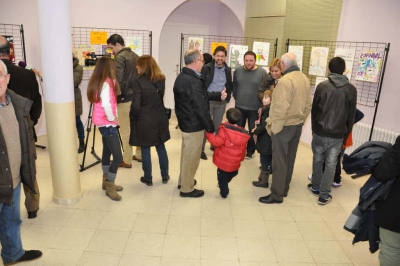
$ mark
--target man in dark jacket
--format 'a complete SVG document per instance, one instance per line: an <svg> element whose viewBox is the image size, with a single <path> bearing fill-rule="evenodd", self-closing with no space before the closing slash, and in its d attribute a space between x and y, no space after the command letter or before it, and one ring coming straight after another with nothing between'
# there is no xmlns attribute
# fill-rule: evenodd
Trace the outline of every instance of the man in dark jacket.
<svg viewBox="0 0 400 266"><path fill-rule="evenodd" d="M227 51L225 47L221 46L217 46L213 53L214 59L208 64L204 65L201 71L201 75L205 82L205 85L209 93L216 92L221 92L225 91L227 95L226 100L219 99L216 101L212 100L209 102L210 112L215 128L217 134L220 124L222 123L223 117L225 113L226 105L229 101L231 97L231 93L233 85L232 80L231 68L226 65L225 60L227 55ZM204 152L205 142L205 137L204 139L202 149L201 158L205 160L208 158ZM211 146L212 150L214 148Z"/></svg>
<svg viewBox="0 0 400 266"><path fill-rule="evenodd" d="M176 78L173 89L175 102L175 110L178 121L179 127L182 133L182 142L180 168L180 172L178 184L181 197L202 197L205 191L194 189L196 182L194 178L200 160L199 156L201 149L204 136L204 131L214 133L214 126L210 116L209 105L209 100L205 84L200 72L204 64L203 55L196 50L190 50L186 52L184 59L186 67L183 68L181 73ZM221 98L221 93L215 93L216 99Z"/></svg>
<svg viewBox="0 0 400 266"><path fill-rule="evenodd" d="M340 57L333 57L329 63L329 71L328 80L321 83L316 88L312 105L311 114L313 137L312 143L313 159L313 173L312 184L308 184L308 188L314 196L319 197L318 202L321 206L329 203L333 197L329 194L331 190L330 187L333 181L338 156L345 141L353 126L355 117L357 97L357 90L349 81L347 77L343 74L345 70L345 61ZM325 161L325 171L322 170Z"/></svg>
<svg viewBox="0 0 400 266"><path fill-rule="evenodd" d="M372 172L375 178L380 181L387 181L395 177L395 179L386 200L376 201L376 208L374 216L374 221L377 226L379 226L379 232L380 242L379 246L380 250L379 257L380 265L385 266L395 266L400 265L400 136L398 136L395 143L392 148L385 153L381 158L379 163L375 167Z"/></svg>
<svg viewBox="0 0 400 266"><path fill-rule="evenodd" d="M6 66L10 77L8 85L8 89L14 91L15 93L32 101L32 106L30 109L30 118L33 123L33 126L36 125L41 114L42 108L42 101L34 71L24 69L18 66L14 65L11 61L7 59L10 53L10 43L2 36L0 36L0 57ZM35 177L34 190L35 188L36 193L32 193L32 190L27 187L24 182L23 186L25 195L25 204L28 214L28 218L34 218L37 216L37 212L39 208L40 197L38 184ZM36 142L36 135L33 127L32 128L33 135Z"/></svg>
<svg viewBox="0 0 400 266"><path fill-rule="evenodd" d="M20 212L20 198L21 182L35 194L35 189L36 169L35 164L36 154L33 136L33 125L29 116L29 111L32 105L31 101L18 95L12 91L7 89L10 78L5 64L0 60L0 170L0 240L2 248L1 255L4 265L9 265L36 259L42 256L42 252L37 250L25 251L22 246L20 228L21 221Z"/></svg>
<svg viewBox="0 0 400 266"><path fill-rule="evenodd" d="M124 39L119 34L113 34L108 38L107 43L109 47L111 47L115 55L115 59L117 66L117 80L121 88L121 94L117 97L118 108L118 116L121 136L123 147L123 161L119 167L132 168L132 159L141 162L142 159L140 147L136 147L136 152L133 157L132 147L129 145L130 131L130 122L129 115L132 98L133 98L134 82L137 76L136 62L138 55L132 51L130 47L125 47Z"/></svg>
<svg viewBox="0 0 400 266"><path fill-rule="evenodd" d="M85 148L84 141L84 126L81 120L81 116L83 112L82 101L82 97L81 90L79 87L83 77L83 67L79 64L79 60L77 57L77 52L75 48L72 53L73 59L73 68L74 88L75 110L76 122L76 126L78 135L79 143L78 153L83 153Z"/></svg>

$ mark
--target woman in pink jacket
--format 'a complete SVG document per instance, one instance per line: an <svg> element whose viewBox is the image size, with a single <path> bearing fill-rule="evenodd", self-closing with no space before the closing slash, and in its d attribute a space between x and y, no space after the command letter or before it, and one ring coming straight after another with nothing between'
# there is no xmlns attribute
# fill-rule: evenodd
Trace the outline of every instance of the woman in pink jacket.
<svg viewBox="0 0 400 266"><path fill-rule="evenodd" d="M116 191L123 191L123 187L115 185L115 180L118 168L122 161L122 155L117 126L118 126L117 101L116 99L120 91L119 85L116 81L116 64L114 60L108 57L101 57L98 61L95 68L88 85L87 94L88 99L93 105L93 113L92 118L93 124L97 126L102 136L103 149L102 156L103 182L102 189L106 191L106 195L113 200L119 201L123 198ZM112 154L113 159L111 163L110 159Z"/></svg>

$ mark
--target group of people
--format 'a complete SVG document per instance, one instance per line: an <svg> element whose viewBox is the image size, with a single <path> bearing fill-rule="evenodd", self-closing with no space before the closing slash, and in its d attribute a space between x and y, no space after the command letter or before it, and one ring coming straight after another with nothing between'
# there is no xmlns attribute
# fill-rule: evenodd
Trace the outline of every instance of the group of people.
<svg viewBox="0 0 400 266"><path fill-rule="evenodd" d="M204 150L205 138L209 141L214 152L213 161L217 168L217 178L221 197L226 198L229 193L229 183L237 174L243 160L252 158L255 150L259 151L261 167L258 179L253 186L269 188L269 175L272 174L271 194L258 199L261 203L280 204L288 194L302 128L310 112L312 125L313 175L307 189L318 198L318 204L325 205L331 201L330 188L333 182L335 169L346 141L352 130L356 114L357 91L344 74L345 62L340 56L330 59L328 80L321 83L316 87L314 99L311 99L309 79L298 68L295 54L287 53L280 58L273 59L269 67L269 73L256 65L256 55L249 50L244 56L244 65L236 68L232 77L232 72L225 62L227 51L222 45L214 50L212 61L204 66L204 56L198 50L189 50L184 55L185 66L175 81L173 90L175 102L175 110L182 136L180 168L178 187L181 197L197 198L204 196L204 191L195 189L197 182L194 178L201 158L206 158ZM153 186L152 167L150 149L155 146L158 155L161 173L161 180L165 185L169 180L169 163L165 144L170 138L168 120L163 101L165 90L165 78L155 60L149 55L137 56L130 48L125 47L123 38L115 33L106 41L115 53L115 58L101 57L98 61L88 85L87 94L89 102L93 103L93 123L98 127L102 137L103 148L102 157L102 188L108 197L117 201L122 199L118 192L124 189L115 183L118 167L132 168L132 159L142 162L143 175L139 180L148 186ZM20 96L17 90L30 84L27 78L14 79L19 75L14 65L7 62L6 56L9 52L9 43L0 36L0 135L1 161L0 192L0 239L4 266L40 258L43 254L37 250L25 251L22 246L20 231L20 190L23 183L29 219L34 218L39 207L39 193L36 177L33 126L38 121L37 110L32 104L38 103L35 94ZM387 214L396 208L399 181L397 177L387 200L376 206L380 214L375 220L381 229L382 243L380 258L387 265L396 265L400 260L398 253L399 230L397 213L393 216ZM393 148L373 170L378 179L385 180L398 175L398 140ZM82 70L76 63L76 55L73 54L75 96L80 93L79 84L82 78ZM76 110L79 145L78 152L82 152L84 133L80 117L82 106ZM224 110L233 95L236 107ZM122 150L117 130L121 130ZM13 86L13 81L26 83ZM131 146L137 146L134 156ZM249 131L243 129L247 121ZM29 76L28 72L20 71L24 75ZM224 113L227 121L222 123Z"/></svg>

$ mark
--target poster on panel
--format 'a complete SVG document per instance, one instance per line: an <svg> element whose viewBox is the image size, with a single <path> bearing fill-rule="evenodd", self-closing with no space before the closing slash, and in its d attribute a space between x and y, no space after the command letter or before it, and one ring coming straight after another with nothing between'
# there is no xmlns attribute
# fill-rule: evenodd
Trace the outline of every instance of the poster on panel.
<svg viewBox="0 0 400 266"><path fill-rule="evenodd" d="M230 45L229 54L229 66L234 69L235 68L239 66L243 66L244 64L244 55L248 50L248 46L238 45Z"/></svg>
<svg viewBox="0 0 400 266"><path fill-rule="evenodd" d="M302 70L303 58L303 46L291 46L289 45L288 53L289 52L290 52L296 55L296 58L299 69L300 67L300 71Z"/></svg>
<svg viewBox="0 0 400 266"><path fill-rule="evenodd" d="M189 50L193 49L197 50L201 53L203 53L203 38L199 37L189 37L188 40Z"/></svg>
<svg viewBox="0 0 400 266"><path fill-rule="evenodd" d="M221 46L225 47L225 49L227 49L227 45L229 44L222 42L213 42L212 41L211 46L210 54L213 54L215 50L216 47Z"/></svg>
<svg viewBox="0 0 400 266"><path fill-rule="evenodd" d="M340 57L344 59L346 64L346 69L344 73L342 74L347 76L349 80L351 80L352 70L354 62L355 51L354 49L340 48L336 48L334 56L336 57Z"/></svg>
<svg viewBox="0 0 400 266"><path fill-rule="evenodd" d="M254 42L253 45L253 51L256 55L256 64L259 65L264 66L268 66L268 59L269 55L270 43L266 42Z"/></svg>
<svg viewBox="0 0 400 266"><path fill-rule="evenodd" d="M357 68L356 79L357 80L372 82L378 82L379 72L381 65L384 53L385 52L381 51L366 50L361 52L359 60L359 63Z"/></svg>
<svg viewBox="0 0 400 266"><path fill-rule="evenodd" d="M328 56L329 52L329 48L327 47L312 47L310 59L309 74L312 75L321 76L325 76L327 65Z"/></svg>
<svg viewBox="0 0 400 266"><path fill-rule="evenodd" d="M139 36L128 36L130 37L126 37L125 40L126 47L130 47L132 51L136 53L138 56L142 56L143 55L142 44L142 38Z"/></svg>

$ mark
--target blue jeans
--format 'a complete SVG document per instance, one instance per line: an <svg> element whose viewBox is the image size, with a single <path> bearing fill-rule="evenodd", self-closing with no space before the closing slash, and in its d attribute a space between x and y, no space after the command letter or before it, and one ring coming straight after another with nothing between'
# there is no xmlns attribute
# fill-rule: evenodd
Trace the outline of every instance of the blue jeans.
<svg viewBox="0 0 400 266"><path fill-rule="evenodd" d="M242 127L244 128L246 124L246 120L247 120L248 130L250 134L250 138L247 143L247 154L252 155L253 155L256 149L256 145L253 136L254 135L251 131L255 126L255 122L258 118L258 112L256 109L255 111L251 110L246 110L236 107L241 113L241 116L237 124Z"/></svg>
<svg viewBox="0 0 400 266"><path fill-rule="evenodd" d="M78 135L78 139L83 140L84 138L84 127L82 122L80 116L76 116L76 127Z"/></svg>
<svg viewBox="0 0 400 266"><path fill-rule="evenodd" d="M17 187L13 190L13 197L11 205L7 205L3 203L0 203L0 240L2 248L1 252L1 256L4 263L9 263L13 262L17 260L23 256L25 252L22 246L20 230L20 226L22 222L20 216L20 199L21 183L19 183Z"/></svg>
<svg viewBox="0 0 400 266"><path fill-rule="evenodd" d="M109 172L113 174L116 174L119 166L122 162L122 154L120 142L118 134L118 128L110 126L108 127L99 127L99 130L102 136L103 149L102 156L102 166L106 166L110 165ZM108 175L108 182L113 182L115 178L115 175ZM112 154L113 159L111 163L110 159Z"/></svg>
<svg viewBox="0 0 400 266"><path fill-rule="evenodd" d="M152 181L152 171L151 152L151 147L149 146L141 146L142 152L142 168L144 172L144 178L149 181ZM164 178L168 176L169 174L169 164L167 152L164 144L162 144L155 147L158 155L160 168L161 172L161 176Z"/></svg>
<svg viewBox="0 0 400 266"><path fill-rule="evenodd" d="M312 144L313 158L313 171L312 186L314 190L319 190L320 194L319 194L322 198L326 199L331 191L330 187L333 181L338 157L341 151L342 146L343 142L343 138L339 139L332 138L320 136L316 134L313 134ZM323 172L323 166L325 162L325 168Z"/></svg>

